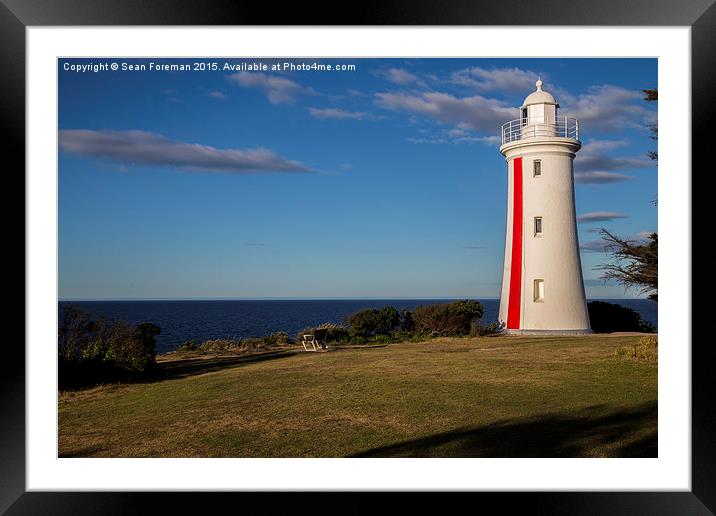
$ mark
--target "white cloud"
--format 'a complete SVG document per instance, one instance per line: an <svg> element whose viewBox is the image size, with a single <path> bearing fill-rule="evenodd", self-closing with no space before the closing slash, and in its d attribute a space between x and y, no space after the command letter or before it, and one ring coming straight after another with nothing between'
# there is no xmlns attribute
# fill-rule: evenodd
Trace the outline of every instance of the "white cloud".
<svg viewBox="0 0 716 516"><path fill-rule="evenodd" d="M619 86L609 85L591 86L585 93L574 96L562 91L558 99L562 107L562 113L579 119L583 131L595 128L608 130L616 128L645 128L648 124L656 122L656 114L645 106L642 92L637 90L630 90Z"/></svg>
<svg viewBox="0 0 716 516"><path fill-rule="evenodd" d="M284 77L274 76L261 73L249 72L239 72L228 76L229 81L241 87L248 88L255 88L261 90L267 95L269 102L273 104L288 103L292 103L298 95L304 89L297 83Z"/></svg>
<svg viewBox="0 0 716 516"><path fill-rule="evenodd" d="M449 131L436 136L432 136L417 138L408 138L408 142L415 144L476 144L499 145L501 142L500 137L496 136L456 136Z"/></svg>
<svg viewBox="0 0 716 516"><path fill-rule="evenodd" d="M538 74L534 72L520 69L515 67L511 68L499 68L487 69L479 67L472 67L452 73L451 82L457 84L471 87L477 91L494 91L508 93L524 93L525 97L530 92L534 90Z"/></svg>
<svg viewBox="0 0 716 516"><path fill-rule="evenodd" d="M221 91L215 90L217 91L211 91L208 95L209 97L217 99L226 99L227 95Z"/></svg>
<svg viewBox="0 0 716 516"><path fill-rule="evenodd" d="M243 149L218 149L210 146L180 142L155 133L135 130L127 131L62 130L59 133L59 147L64 152L87 158L103 159L128 164L159 166L167 166L203 172L256 173L281 172L288 173L315 172L299 162L285 159L265 148Z"/></svg>
<svg viewBox="0 0 716 516"><path fill-rule="evenodd" d="M447 124L451 124L466 130L482 131L497 134L501 124L515 116L515 109L499 100L486 98L478 95L460 98L446 93L428 92L418 94L386 92L376 94L376 103L386 109L420 115Z"/></svg>
<svg viewBox="0 0 716 516"><path fill-rule="evenodd" d="M399 85L405 86L410 84L419 83L421 82L419 78L415 75L411 73L404 69L392 68L384 72L383 76L389 81Z"/></svg>
<svg viewBox="0 0 716 516"><path fill-rule="evenodd" d="M345 110L337 108L313 108L309 108L309 113L312 117L320 119L350 119L361 120L367 118L371 118L371 114L364 112L357 112Z"/></svg>
<svg viewBox="0 0 716 516"><path fill-rule="evenodd" d="M574 164L575 170L581 172L647 168L654 166L654 161L645 156L641 157L637 156L633 157L614 156L610 153L616 149L626 147L629 142L623 140L592 140L584 144L582 148L577 154Z"/></svg>
<svg viewBox="0 0 716 516"><path fill-rule="evenodd" d="M654 166L654 161L646 157L634 156L614 156L613 153L619 149L628 146L628 140L622 139L620 140L592 140L587 142L577 154L574 161L575 181L584 184L605 184L623 182L634 178L633 176L615 171L619 170L648 168Z"/></svg>

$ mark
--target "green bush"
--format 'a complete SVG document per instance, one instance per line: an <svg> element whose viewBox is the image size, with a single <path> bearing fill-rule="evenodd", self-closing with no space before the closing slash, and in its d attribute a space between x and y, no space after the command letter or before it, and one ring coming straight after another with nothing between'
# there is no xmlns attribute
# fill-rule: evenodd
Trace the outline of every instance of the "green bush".
<svg viewBox="0 0 716 516"><path fill-rule="evenodd" d="M347 317L351 335L360 336L390 335L401 327L401 317L397 310L391 306L387 306L380 309L366 309L351 315Z"/></svg>
<svg viewBox="0 0 716 516"><path fill-rule="evenodd" d="M263 338L263 341L266 345L273 346L289 344L290 340L289 335L285 332L275 332Z"/></svg>
<svg viewBox="0 0 716 516"><path fill-rule="evenodd" d="M600 301L593 301L588 303L588 311L592 330L597 333L618 332L646 332L650 333L655 331L654 325L642 319L641 315L632 309L617 304Z"/></svg>
<svg viewBox="0 0 716 516"><path fill-rule="evenodd" d="M505 328L505 323L496 321L488 324L483 324L479 319L471 324L470 335L471 337L475 337L495 335L501 334Z"/></svg>
<svg viewBox="0 0 716 516"><path fill-rule="evenodd" d="M317 340L327 343L332 342L342 342L347 341L350 335L349 331L343 326L328 322L326 322L314 327L307 327L297 333L295 341L299 345L303 339L303 335L310 334L314 335Z"/></svg>
<svg viewBox="0 0 716 516"><path fill-rule="evenodd" d="M412 318L414 322L416 332L431 336L464 336L470 334L473 323L477 322L483 315L484 309L482 304L473 300L464 300L455 302L415 307L412 313Z"/></svg>
<svg viewBox="0 0 716 516"><path fill-rule="evenodd" d="M244 338L239 341L238 349L242 352L250 353L253 352L257 352L265 350L268 346L263 338Z"/></svg>
<svg viewBox="0 0 716 516"><path fill-rule="evenodd" d="M415 323L412 312L405 308L403 308L400 313L400 324L401 328L400 331L406 333L410 333L414 332L415 328Z"/></svg>
<svg viewBox="0 0 716 516"><path fill-rule="evenodd" d="M273 347L289 343L290 341L288 334L284 332L277 332L263 337L254 337L239 339L226 339L222 338L205 340L198 348L199 351L206 353L219 353L223 352L242 353L247 353L263 351Z"/></svg>
<svg viewBox="0 0 716 516"><path fill-rule="evenodd" d="M113 361L116 366L131 373L145 373L153 369L156 365L155 338L160 332L160 328L152 323L142 323L134 327L124 323L113 323L105 340L107 346L105 359Z"/></svg>
<svg viewBox="0 0 716 516"><path fill-rule="evenodd" d="M60 388L68 388L108 382L143 379L148 378L154 372L156 365L155 338L160 332L160 328L152 323L142 323L134 326L121 321L91 320L87 313L72 307L64 310L58 333L58 379Z"/></svg>
<svg viewBox="0 0 716 516"><path fill-rule="evenodd" d="M191 339L182 343L179 347L178 345L177 351L197 351L199 347L198 343L195 339Z"/></svg>
<svg viewBox="0 0 716 516"><path fill-rule="evenodd" d="M220 352L240 350L241 342L242 341L234 339L210 339L201 343L198 349L203 352Z"/></svg>

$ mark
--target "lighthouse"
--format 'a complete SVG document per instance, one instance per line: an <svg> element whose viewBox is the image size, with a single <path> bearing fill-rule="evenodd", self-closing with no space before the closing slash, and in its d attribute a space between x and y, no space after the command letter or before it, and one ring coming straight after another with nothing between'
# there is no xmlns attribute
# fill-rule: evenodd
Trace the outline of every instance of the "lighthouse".
<svg viewBox="0 0 716 516"><path fill-rule="evenodd" d="M499 316L507 334L576 334L591 333L582 274L577 232L573 172L573 161L580 148L578 120L557 115L558 104L552 94L542 90L542 81L537 79L536 90L527 96L519 111L519 118L505 123L502 127L500 151L507 163L508 192L506 236Z"/></svg>

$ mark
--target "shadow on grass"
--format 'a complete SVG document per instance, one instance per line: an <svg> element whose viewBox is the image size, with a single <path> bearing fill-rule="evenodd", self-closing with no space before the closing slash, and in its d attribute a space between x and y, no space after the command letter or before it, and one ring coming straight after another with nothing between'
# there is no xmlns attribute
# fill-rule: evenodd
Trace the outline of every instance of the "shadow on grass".
<svg viewBox="0 0 716 516"><path fill-rule="evenodd" d="M58 455L58 458L84 458L93 456L100 452L104 451L104 448L94 446L92 447L80 448L73 451L69 453L64 453L60 452Z"/></svg>
<svg viewBox="0 0 716 516"><path fill-rule="evenodd" d="M209 358L189 359L182 359L160 363L158 372L156 376L153 380L158 381L183 378L191 376L213 372L240 365L265 361L283 358L295 355L298 351L289 350L283 351L270 352L252 355L232 356L220 356Z"/></svg>
<svg viewBox="0 0 716 516"><path fill-rule="evenodd" d="M60 386L60 391L70 392L93 388L99 386L115 386L154 383L174 379L178 379L217 371L246 364L288 357L298 354L298 351L290 350L273 351L256 354L213 356L214 357L201 356L194 358L185 358L157 363L157 368L146 376L140 377L125 376L121 377L114 377L97 375L91 376L74 375L66 374L65 379Z"/></svg>
<svg viewBox="0 0 716 516"><path fill-rule="evenodd" d="M502 422L475 428L463 428L393 445L376 448L355 454L351 457L560 457L584 457L593 456L596 448L600 456L619 457L657 457L657 402L651 402L620 411L608 411L605 406L594 406L578 411L545 414L540 416Z"/></svg>

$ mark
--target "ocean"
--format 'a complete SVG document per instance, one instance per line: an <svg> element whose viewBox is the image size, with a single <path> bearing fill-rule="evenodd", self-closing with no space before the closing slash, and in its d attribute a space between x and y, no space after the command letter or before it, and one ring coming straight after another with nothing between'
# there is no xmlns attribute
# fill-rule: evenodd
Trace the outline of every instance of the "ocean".
<svg viewBox="0 0 716 516"><path fill-rule="evenodd" d="M89 313L94 318L103 317L135 324L142 322L151 322L161 327L161 333L157 337L157 352L161 353L173 350L187 340L195 339L199 342L215 338L235 338L258 337L279 331L286 331L292 338L303 328L320 324L324 322L341 323L346 316L363 309L393 306L399 310L403 308L411 309L417 306L452 301L443 299L381 300L174 300L110 301L60 301L59 306L60 314L69 304ZM629 307L640 313L643 319L657 325L657 303L647 299L611 299L606 301ZM496 322L499 306L499 299L480 299L484 307L483 323Z"/></svg>

